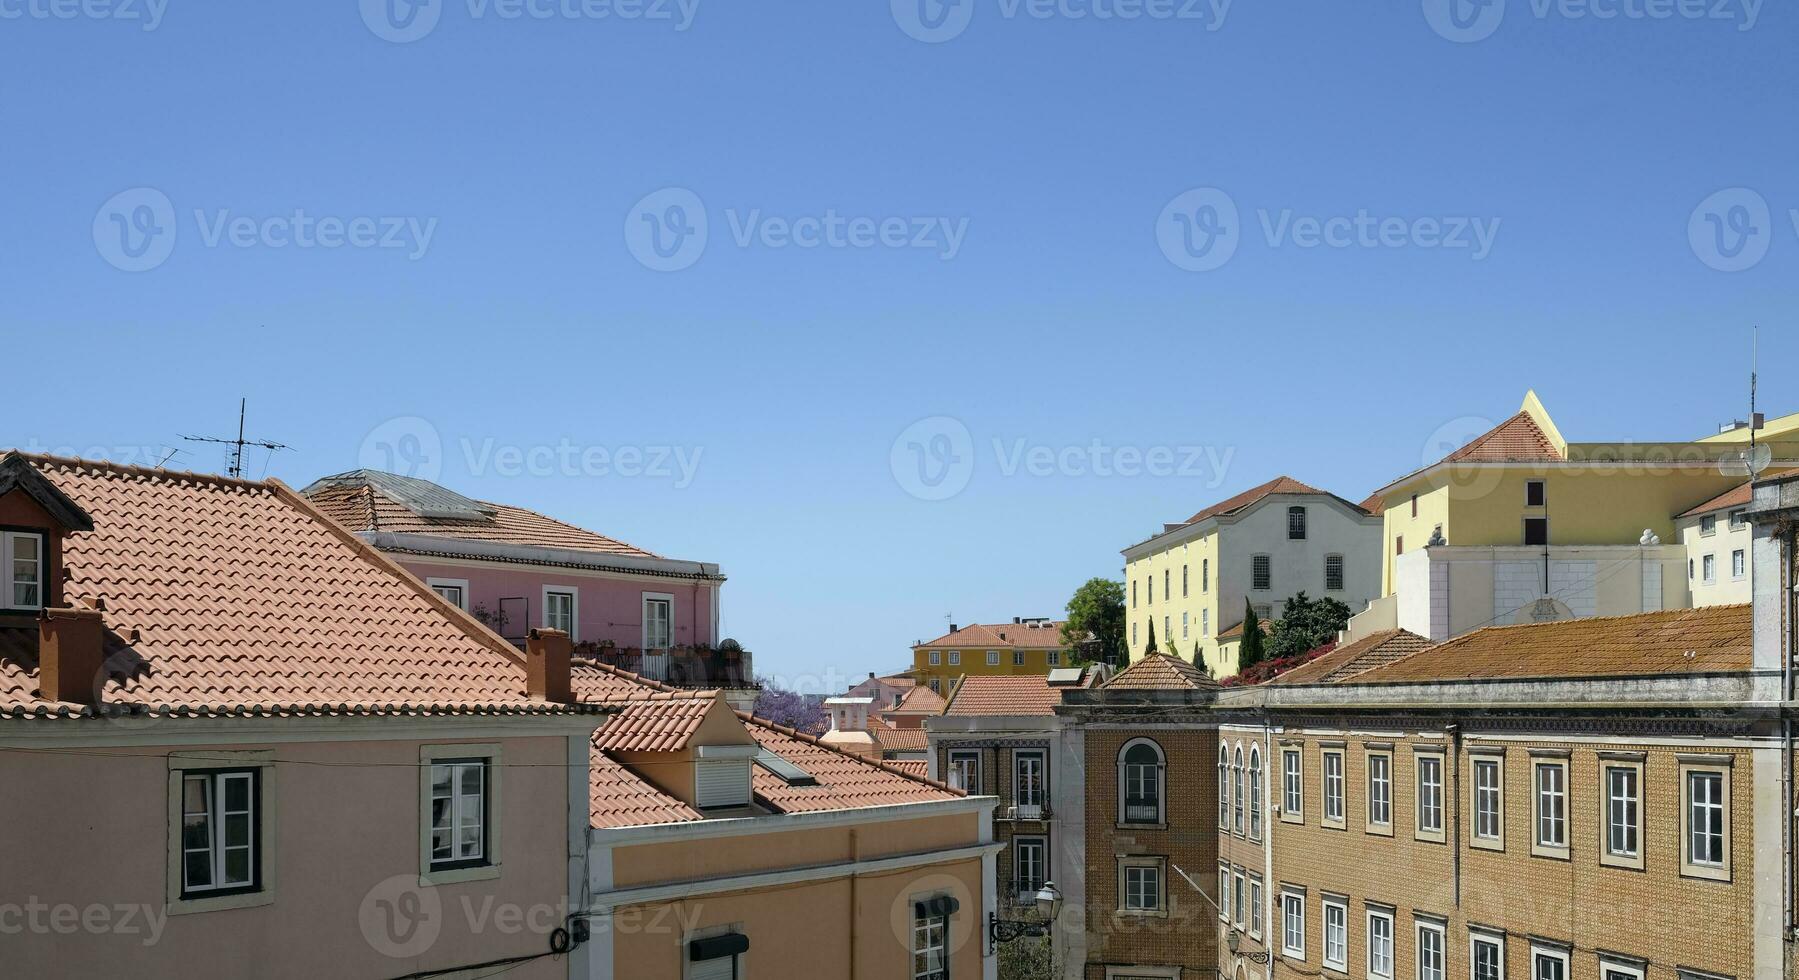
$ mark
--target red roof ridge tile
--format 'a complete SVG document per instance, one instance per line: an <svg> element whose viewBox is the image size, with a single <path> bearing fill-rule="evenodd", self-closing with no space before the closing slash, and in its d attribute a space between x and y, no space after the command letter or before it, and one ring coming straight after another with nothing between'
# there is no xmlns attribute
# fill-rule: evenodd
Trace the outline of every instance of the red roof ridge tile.
<svg viewBox="0 0 1799 980"><path fill-rule="evenodd" d="M751 712L737 711L739 718L747 723L754 724L844 757L937 789L949 791L964 796L968 795L966 791L943 782L914 774L903 769L896 768L882 760L872 760L821 741L818 737L755 715Z"/></svg>
<svg viewBox="0 0 1799 980"><path fill-rule="evenodd" d="M170 478L250 489L268 489L274 479L256 481L217 474L158 467L147 467L110 461L29 452L24 450L0 448L0 456L15 453L30 463L105 470L136 476Z"/></svg>

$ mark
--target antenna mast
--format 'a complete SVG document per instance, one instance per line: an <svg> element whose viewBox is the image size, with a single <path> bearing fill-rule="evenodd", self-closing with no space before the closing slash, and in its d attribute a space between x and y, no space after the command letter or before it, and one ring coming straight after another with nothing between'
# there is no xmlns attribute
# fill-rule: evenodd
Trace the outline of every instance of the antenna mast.
<svg viewBox="0 0 1799 980"><path fill-rule="evenodd" d="M243 451L246 445L266 449L272 452L292 448L279 443L246 439L244 435L247 400L240 398L239 430L236 439L182 435L183 439L188 441L226 445L233 447L228 475L233 478L242 478Z"/></svg>

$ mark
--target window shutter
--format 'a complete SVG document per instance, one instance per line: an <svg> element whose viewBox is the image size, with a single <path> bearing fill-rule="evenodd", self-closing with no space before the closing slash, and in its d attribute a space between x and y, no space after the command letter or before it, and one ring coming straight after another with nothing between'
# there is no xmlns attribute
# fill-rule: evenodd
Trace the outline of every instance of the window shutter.
<svg viewBox="0 0 1799 980"><path fill-rule="evenodd" d="M725 956L716 958L688 963L687 980L735 980L735 956Z"/></svg>
<svg viewBox="0 0 1799 980"><path fill-rule="evenodd" d="M700 808L747 806L751 801L751 768L748 760L700 760L695 762L696 797Z"/></svg>

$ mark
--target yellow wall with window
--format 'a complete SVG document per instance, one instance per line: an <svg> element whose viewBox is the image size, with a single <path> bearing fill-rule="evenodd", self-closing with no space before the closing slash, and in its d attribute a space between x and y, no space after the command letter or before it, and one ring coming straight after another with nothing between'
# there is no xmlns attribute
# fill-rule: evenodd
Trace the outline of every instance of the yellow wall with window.
<svg viewBox="0 0 1799 980"><path fill-rule="evenodd" d="M1217 635L1220 630L1217 536L1215 531L1127 563L1125 589L1126 619L1126 647L1132 660L1140 659L1147 647L1150 622L1154 623L1158 650L1192 661L1196 643L1207 661L1216 669L1218 656ZM1233 622L1242 615L1240 609L1225 617ZM1186 572L1186 590L1182 588L1183 567ZM1187 617L1185 630L1182 621L1183 612ZM1153 598L1149 587L1153 582Z"/></svg>

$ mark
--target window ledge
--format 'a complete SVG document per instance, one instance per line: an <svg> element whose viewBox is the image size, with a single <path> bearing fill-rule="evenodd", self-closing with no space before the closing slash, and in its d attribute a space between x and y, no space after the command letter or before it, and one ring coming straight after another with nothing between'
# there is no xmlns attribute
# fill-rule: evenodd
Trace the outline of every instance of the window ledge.
<svg viewBox="0 0 1799 980"><path fill-rule="evenodd" d="M1367 835L1386 837L1390 838L1394 836L1394 832L1391 824L1367 824L1364 829Z"/></svg>
<svg viewBox="0 0 1799 980"><path fill-rule="evenodd" d="M181 899L167 903L166 912L170 915L194 914L256 907L274 904L274 892L266 890L223 896Z"/></svg>
<svg viewBox="0 0 1799 980"><path fill-rule="evenodd" d="M1304 820L1303 815L1299 815L1289 816L1283 812L1280 816L1280 822L1293 825L1304 825Z"/></svg>
<svg viewBox="0 0 1799 980"><path fill-rule="evenodd" d="M1569 848L1543 845L1538 844L1532 846L1531 853L1533 857L1564 861L1571 860Z"/></svg>
<svg viewBox="0 0 1799 980"><path fill-rule="evenodd" d="M1600 864L1605 867L1639 871L1646 870L1644 859L1640 854L1634 857L1628 856L1608 854L1602 852L1600 859Z"/></svg>
<svg viewBox="0 0 1799 980"><path fill-rule="evenodd" d="M501 865L483 865L474 867L428 871L419 875L419 885L428 887L462 882L498 879L501 875Z"/></svg>
<svg viewBox="0 0 1799 980"><path fill-rule="evenodd" d="M1505 849L1502 841L1477 838L1471 840L1469 844L1470 848L1475 849L1494 852L1503 852Z"/></svg>
<svg viewBox="0 0 1799 980"><path fill-rule="evenodd" d="M1119 823L1115 824L1115 829L1122 830L1145 830L1164 831L1168 829L1168 825L1165 823ZM1228 831L1221 831L1222 834L1228 834Z"/></svg>
<svg viewBox="0 0 1799 980"><path fill-rule="evenodd" d="M1119 909L1114 912L1116 917L1139 918L1167 918L1170 914L1165 910L1139 910Z"/></svg>
<svg viewBox="0 0 1799 980"><path fill-rule="evenodd" d="M1716 868L1683 863L1680 872L1681 878L1716 882L1729 884L1732 880L1730 871L1725 868Z"/></svg>

